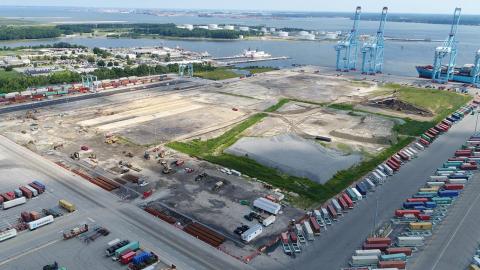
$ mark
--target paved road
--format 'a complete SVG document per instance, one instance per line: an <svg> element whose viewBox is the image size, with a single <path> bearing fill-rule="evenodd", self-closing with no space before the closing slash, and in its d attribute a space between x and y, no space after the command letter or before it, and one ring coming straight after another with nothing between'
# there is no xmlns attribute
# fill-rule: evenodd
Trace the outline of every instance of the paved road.
<svg viewBox="0 0 480 270"><path fill-rule="evenodd" d="M479 227L480 221L480 216L478 211L480 207L480 175L476 174L466 189L452 207L449 208L448 215L439 227L435 229L433 236L427 242L424 250L409 263L409 269L416 270L439 270L466 269L471 261L480 241L480 231Z"/></svg>
<svg viewBox="0 0 480 270"><path fill-rule="evenodd" d="M418 158L402 167L401 171L392 177L374 193L369 194L367 199L358 203L356 207L337 222L306 248L304 252L294 260L290 261L287 266L291 269L338 269L345 266L355 249L359 248L364 240L373 229L376 200L378 200L378 225L392 218L395 209L399 209L406 198L417 192L420 187L424 185L431 173L449 157L473 133L475 124L475 117L468 115L464 120L454 126L447 134L442 136L425 151L421 152Z"/></svg>
<svg viewBox="0 0 480 270"><path fill-rule="evenodd" d="M139 239L145 246L154 248L161 258L177 265L179 269L250 269L252 268L218 251L210 246L171 226L154 218L134 205L122 202L112 194L100 189L96 186L34 153L10 141L4 137L0 136L0 154L11 164L15 164L24 171L29 171L32 176L36 173L48 178L41 178L48 183L54 182L58 193L65 189L67 194L59 196L69 196L75 204L79 203L79 219L84 219L88 216L95 218L98 223L108 226L122 235L122 238L128 238ZM9 241L9 245L0 245L0 262L30 248L58 238L58 230L66 226L61 219L59 224L55 223L37 231L23 234ZM13 166L9 165L0 169L7 170ZM20 259L16 267L22 264Z"/></svg>

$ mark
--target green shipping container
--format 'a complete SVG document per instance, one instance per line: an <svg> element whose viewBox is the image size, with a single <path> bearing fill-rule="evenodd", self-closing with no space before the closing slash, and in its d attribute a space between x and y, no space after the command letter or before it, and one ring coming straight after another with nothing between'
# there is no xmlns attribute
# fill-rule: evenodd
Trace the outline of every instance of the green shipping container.
<svg viewBox="0 0 480 270"><path fill-rule="evenodd" d="M395 254L390 254L380 255L380 260L383 261L406 261L406 255L403 253L399 253Z"/></svg>
<svg viewBox="0 0 480 270"><path fill-rule="evenodd" d="M117 258L119 258L124 252L129 251L134 251L139 249L140 247L139 243L137 240L136 242L132 242L116 250L114 256Z"/></svg>

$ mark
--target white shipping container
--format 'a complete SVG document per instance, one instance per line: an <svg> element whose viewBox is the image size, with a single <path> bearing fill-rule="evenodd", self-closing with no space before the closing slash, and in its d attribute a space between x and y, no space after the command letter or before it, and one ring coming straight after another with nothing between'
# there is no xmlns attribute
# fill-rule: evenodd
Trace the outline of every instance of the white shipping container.
<svg viewBox="0 0 480 270"><path fill-rule="evenodd" d="M352 256L351 265L354 266L364 266L377 265L378 261L379 261L378 256Z"/></svg>
<svg viewBox="0 0 480 270"><path fill-rule="evenodd" d="M315 218L320 219L322 219L322 216L319 210L314 210L314 213L313 211Z"/></svg>
<svg viewBox="0 0 480 270"><path fill-rule="evenodd" d="M5 98L8 99L16 97L18 94L19 96L19 92L12 92L5 94Z"/></svg>
<svg viewBox="0 0 480 270"><path fill-rule="evenodd" d="M4 231L0 233L0 242L7 240L16 236L17 234L17 233L16 229L10 229L5 231Z"/></svg>
<svg viewBox="0 0 480 270"><path fill-rule="evenodd" d="M479 256L474 256L473 258L473 262L476 266L480 266L480 260Z"/></svg>
<svg viewBox="0 0 480 270"><path fill-rule="evenodd" d="M426 148L424 146L417 142L417 143L414 144L415 147L420 150L422 151Z"/></svg>
<svg viewBox="0 0 480 270"><path fill-rule="evenodd" d="M410 247L423 246L424 242L424 237L408 237L404 236L402 237L397 237L397 243L399 247Z"/></svg>
<svg viewBox="0 0 480 270"><path fill-rule="evenodd" d="M279 212L281 208L280 204L273 202L265 198L262 197L255 200L254 199L253 206L257 208L258 208L267 212L275 215Z"/></svg>
<svg viewBox="0 0 480 270"><path fill-rule="evenodd" d="M365 180L368 184L370 188L368 189L373 190L374 190L376 185L368 178L365 179Z"/></svg>
<svg viewBox="0 0 480 270"><path fill-rule="evenodd" d="M31 191L33 196L35 197L38 196L38 191L30 186L29 185L25 185L24 187Z"/></svg>
<svg viewBox="0 0 480 270"><path fill-rule="evenodd" d="M120 242L120 239L117 238L107 243L108 246L110 247Z"/></svg>
<svg viewBox="0 0 480 270"><path fill-rule="evenodd" d="M325 210L327 209L322 207L321 210L323 218L324 217L329 217L329 214L327 210Z"/></svg>
<svg viewBox="0 0 480 270"><path fill-rule="evenodd" d="M452 184L465 184L467 183L467 179L449 179L448 182Z"/></svg>
<svg viewBox="0 0 480 270"><path fill-rule="evenodd" d="M377 249L373 249L369 250L356 250L355 253L356 256L380 256L381 254L381 250Z"/></svg>
<svg viewBox="0 0 480 270"><path fill-rule="evenodd" d="M270 216L266 218L262 221L262 225L266 227L267 227L275 222L276 218L274 215L270 215Z"/></svg>
<svg viewBox="0 0 480 270"><path fill-rule="evenodd" d="M383 170L378 169L374 170L381 176L383 180L386 180L387 176Z"/></svg>
<svg viewBox="0 0 480 270"><path fill-rule="evenodd" d="M438 181L436 182L427 182L427 185L431 187L438 186L440 187L444 185L445 183L446 182Z"/></svg>
<svg viewBox="0 0 480 270"><path fill-rule="evenodd" d="M353 192L354 192L358 199L358 200L362 200L363 198L360 192L354 187L352 188L351 188Z"/></svg>
<svg viewBox="0 0 480 270"><path fill-rule="evenodd" d="M263 229L261 225L260 224L256 224L242 234L241 237L245 242L249 242L255 238L263 232Z"/></svg>
<svg viewBox="0 0 480 270"><path fill-rule="evenodd" d="M28 90L20 92L20 95L23 96L31 96L32 95L32 91Z"/></svg>
<svg viewBox="0 0 480 270"><path fill-rule="evenodd" d="M383 182L383 178L375 171L373 171L371 175L379 182Z"/></svg>
<svg viewBox="0 0 480 270"><path fill-rule="evenodd" d="M336 199L332 198L331 201L333 206L337 212L338 215L342 215L342 209L340 205Z"/></svg>
<svg viewBox="0 0 480 270"><path fill-rule="evenodd" d="M411 159L415 158L415 155L410 150L406 149L403 150L404 152L405 153L409 156L410 160Z"/></svg>
<svg viewBox="0 0 480 270"><path fill-rule="evenodd" d="M448 177L446 176L440 176L436 175L438 176L430 176L430 180L435 181L447 181L448 179Z"/></svg>
<svg viewBox="0 0 480 270"><path fill-rule="evenodd" d="M26 199L25 197L22 197L8 201L3 202L3 206L2 204L4 210L10 208L26 203Z"/></svg>
<svg viewBox="0 0 480 270"><path fill-rule="evenodd" d="M28 223L28 226L30 230L34 230L45 225L52 223L54 220L53 216L51 215L44 217L34 221ZM262 227L259 225L258 225L258 226Z"/></svg>
<svg viewBox="0 0 480 270"><path fill-rule="evenodd" d="M408 150L412 152L415 156L416 158L418 155L418 151L412 147L408 147Z"/></svg>
<svg viewBox="0 0 480 270"><path fill-rule="evenodd" d="M48 92L48 89L46 88L40 88L36 89L36 91L37 94L42 94Z"/></svg>
<svg viewBox="0 0 480 270"><path fill-rule="evenodd" d="M394 173L393 169L388 166L388 165L384 163L385 164L381 164L381 165L383 168L383 169L388 175L392 176Z"/></svg>
<svg viewBox="0 0 480 270"><path fill-rule="evenodd" d="M303 223L304 232L305 232L307 240L312 241L314 240L314 234L312 229L311 228L310 224L308 220L305 220Z"/></svg>

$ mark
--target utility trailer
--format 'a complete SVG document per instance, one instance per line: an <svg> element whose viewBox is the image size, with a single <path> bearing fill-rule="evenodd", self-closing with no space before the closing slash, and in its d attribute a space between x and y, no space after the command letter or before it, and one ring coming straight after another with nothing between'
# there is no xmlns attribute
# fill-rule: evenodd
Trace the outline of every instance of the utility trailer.
<svg viewBox="0 0 480 270"><path fill-rule="evenodd" d="M286 232L282 232L284 233L281 233L281 237L282 245L283 249L286 254L292 254L292 250L289 244L289 238L287 233Z"/></svg>
<svg viewBox="0 0 480 270"><path fill-rule="evenodd" d="M306 243L306 240L304 236L303 230L301 224L295 224L295 231L299 242L303 244Z"/></svg>

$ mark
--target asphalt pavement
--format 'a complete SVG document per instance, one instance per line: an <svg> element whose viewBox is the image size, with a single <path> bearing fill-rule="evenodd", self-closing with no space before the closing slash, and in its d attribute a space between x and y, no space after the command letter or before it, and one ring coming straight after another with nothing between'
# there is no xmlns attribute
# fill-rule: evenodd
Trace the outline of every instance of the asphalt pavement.
<svg viewBox="0 0 480 270"><path fill-rule="evenodd" d="M420 187L424 185L431 173L448 159L457 148L461 146L474 131L475 123L475 116L468 115L462 121L451 128L448 133L441 136L427 149L419 153L419 157L412 161L405 164L398 173L388 179L385 184L377 188L376 192L368 194L368 198L358 202L354 209L342 217L325 231L299 255L293 260L289 260L282 266L289 269L326 269L330 270L339 269L346 266L355 249L360 248L363 242L374 229L376 204L378 200L378 213L376 219L377 226L389 220L394 214L394 210L399 209L405 199L416 193ZM274 267L265 269L279 269Z"/></svg>
<svg viewBox="0 0 480 270"><path fill-rule="evenodd" d="M101 189L85 180L0 135L0 170L3 175L17 179L42 179L49 187L56 196L65 197L77 205L78 211L42 228L32 232L25 232L16 237L0 245L0 269L16 269L29 270L38 269L39 265L25 264L23 254L37 253L41 250L45 250L42 256L56 256L48 249L55 247L58 240L61 236L61 230L88 220L92 221L105 226L121 238L125 239L138 240L145 247L159 255L160 259L169 264L175 264L180 269L252 269L251 267L217 250L205 243L164 222L156 219L133 204L121 201L118 197ZM74 255L66 249L64 253L58 254L57 258L66 259ZM68 269L97 269L89 265L85 268L75 265ZM104 258L103 254L98 254L98 258ZM98 269L116 269L111 267ZM0 185L2 189L12 187L4 187Z"/></svg>

